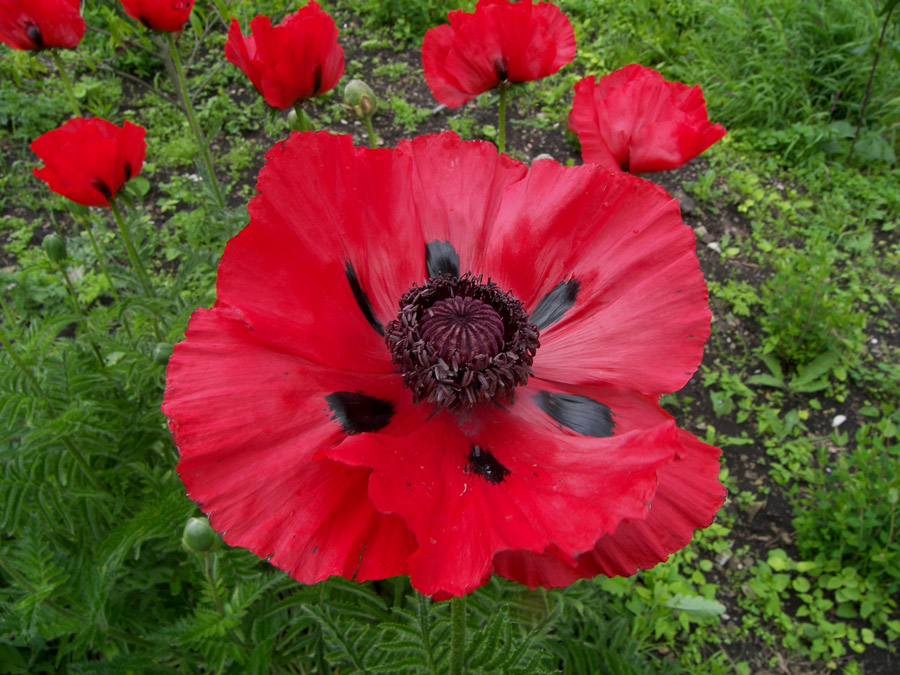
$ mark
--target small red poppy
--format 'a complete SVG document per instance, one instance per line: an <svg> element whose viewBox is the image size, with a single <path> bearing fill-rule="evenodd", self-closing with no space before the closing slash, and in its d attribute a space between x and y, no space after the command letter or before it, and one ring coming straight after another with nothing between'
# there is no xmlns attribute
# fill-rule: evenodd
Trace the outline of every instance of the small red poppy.
<svg viewBox="0 0 900 675"><path fill-rule="evenodd" d="M540 79L556 72L574 58L576 46L574 31L566 15L555 5L548 2L533 4L531 0L513 3L503 0L480 0L472 14L457 9L448 13L449 22L426 31L422 47L422 59L426 81L436 99L447 106L456 107L504 82L522 82Z"/></svg>
<svg viewBox="0 0 900 675"><path fill-rule="evenodd" d="M147 28L159 32L180 32L187 21L195 0L121 0L124 9L126 14L136 19Z"/></svg>
<svg viewBox="0 0 900 675"><path fill-rule="evenodd" d="M717 450L678 428L658 404L659 394L680 389L698 366L709 330L707 293L694 250L693 232L681 222L678 204L660 187L627 174L538 160L530 169L481 142L464 142L448 131L377 151L353 146L351 136L298 133L271 149L249 207L250 224L227 245L218 272L216 305L196 311L168 366L164 410L181 455L178 470L185 486L229 544L246 547L307 584L335 574L360 581L407 573L418 591L440 597L470 592L495 572L531 586L561 586L594 574L628 574L653 565L687 544L695 528L707 526L723 501Z"/></svg>
<svg viewBox="0 0 900 675"><path fill-rule="evenodd" d="M344 53L337 41L338 31L332 17L320 8L317 2L312 1L273 27L268 17L258 16L250 21L251 34L243 36L237 21L232 19L225 48L226 57L244 72L269 105L276 108L286 109L300 102L331 90L338 82L344 71Z"/></svg>
<svg viewBox="0 0 900 675"><path fill-rule="evenodd" d="M80 0L4 0L0 5L0 41L15 49L26 50L37 50L47 48L74 48L81 40L85 31L85 23L80 13Z"/></svg>
<svg viewBox="0 0 900 675"><path fill-rule="evenodd" d="M578 135L584 160L614 171L620 170L642 173L666 170L678 167L700 154L726 134L725 127L709 122L701 88L664 80L661 74L652 68L631 64L597 80L592 76L583 78L574 85L574 100L569 115L569 129Z"/></svg>
<svg viewBox="0 0 900 675"><path fill-rule="evenodd" d="M34 169L34 175L47 183L50 189L77 203L87 206L110 206L109 199L115 195L125 182L139 173L146 153L145 128L125 121L121 128L102 118L73 118L58 128L42 135L33 141L30 147L44 163L43 167Z"/></svg>

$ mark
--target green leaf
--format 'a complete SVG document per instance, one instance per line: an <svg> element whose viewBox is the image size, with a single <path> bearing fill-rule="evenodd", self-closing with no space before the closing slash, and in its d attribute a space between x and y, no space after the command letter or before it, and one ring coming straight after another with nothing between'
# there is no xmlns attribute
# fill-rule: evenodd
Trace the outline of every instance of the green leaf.
<svg viewBox="0 0 900 675"><path fill-rule="evenodd" d="M719 616L725 612L726 608L722 603L699 596L686 596L679 594L668 601L663 603L663 606L684 612L691 616L698 618L707 618Z"/></svg>

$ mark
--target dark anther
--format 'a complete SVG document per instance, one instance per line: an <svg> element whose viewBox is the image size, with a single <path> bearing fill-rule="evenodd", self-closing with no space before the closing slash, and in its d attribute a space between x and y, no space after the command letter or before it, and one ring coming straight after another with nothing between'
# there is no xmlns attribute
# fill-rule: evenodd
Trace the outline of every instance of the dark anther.
<svg viewBox="0 0 900 675"><path fill-rule="evenodd" d="M436 277L442 274L458 277L460 275L459 266L459 258L457 253L450 242L435 240L425 245L426 270L430 278Z"/></svg>
<svg viewBox="0 0 900 675"><path fill-rule="evenodd" d="M387 425L394 413L394 407L390 401L377 398L358 393L338 391L324 397L333 413L332 419L338 422L346 433L351 434L378 431Z"/></svg>
<svg viewBox="0 0 900 675"><path fill-rule="evenodd" d="M481 477L488 482L494 484L502 482L510 472L507 468L500 463L490 452L477 445L473 445L469 455L466 470L471 472Z"/></svg>
<svg viewBox="0 0 900 675"><path fill-rule="evenodd" d="M515 387L527 383L536 349L539 345L537 329L529 320L521 302L492 282L482 283L481 277L474 278L467 272L460 277L442 274L430 279L421 287L415 286L400 299L398 317L386 327L386 342L406 386L410 388L416 403L425 401L447 409L470 408L478 404L502 400L513 401Z"/></svg>
<svg viewBox="0 0 900 675"><path fill-rule="evenodd" d="M505 82L508 78L508 65L506 60L503 56L496 59L494 64L495 72L500 82Z"/></svg>
<svg viewBox="0 0 900 675"><path fill-rule="evenodd" d="M124 173L126 181L131 179L132 172L132 168L130 164L131 163L126 162L124 165Z"/></svg>
<svg viewBox="0 0 900 675"><path fill-rule="evenodd" d="M574 278L568 281L561 282L539 301L531 315L532 322L541 330L562 318L565 313L575 302L580 286L578 280Z"/></svg>
<svg viewBox="0 0 900 675"><path fill-rule="evenodd" d="M44 43L40 27L36 24L28 22L25 27L25 34L34 44L36 49L44 49Z"/></svg>
<svg viewBox="0 0 900 675"><path fill-rule="evenodd" d="M322 69L321 65L316 65L314 72L313 95L317 95L320 91L322 85L323 75Z"/></svg>
<svg viewBox="0 0 900 675"><path fill-rule="evenodd" d="M563 393L551 393L542 391L533 397L538 406L555 421L585 436L596 437L608 437L614 434L615 424L609 407L590 398L585 396Z"/></svg>
<svg viewBox="0 0 900 675"><path fill-rule="evenodd" d="M106 198L109 199L112 197L112 193L110 189L106 183L102 179L98 178L94 178L91 182L91 185Z"/></svg>
<svg viewBox="0 0 900 675"><path fill-rule="evenodd" d="M372 306L355 273L352 264L348 261L345 267L345 273L355 300L367 321L379 335L384 335L384 327L375 316Z"/></svg>

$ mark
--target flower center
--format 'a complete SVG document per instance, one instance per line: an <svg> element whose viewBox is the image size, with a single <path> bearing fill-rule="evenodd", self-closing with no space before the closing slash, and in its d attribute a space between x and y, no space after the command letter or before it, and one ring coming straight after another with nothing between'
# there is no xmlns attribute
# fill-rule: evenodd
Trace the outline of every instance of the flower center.
<svg viewBox="0 0 900 675"><path fill-rule="evenodd" d="M481 277L473 278L467 273L461 277L440 273L422 286L414 286L400 299L398 317L386 327L386 342L407 386L412 390L415 403L425 401L452 410L503 399L513 401L515 387L527 383L536 349L539 345L537 328L530 322L521 302L492 282L482 283Z"/></svg>

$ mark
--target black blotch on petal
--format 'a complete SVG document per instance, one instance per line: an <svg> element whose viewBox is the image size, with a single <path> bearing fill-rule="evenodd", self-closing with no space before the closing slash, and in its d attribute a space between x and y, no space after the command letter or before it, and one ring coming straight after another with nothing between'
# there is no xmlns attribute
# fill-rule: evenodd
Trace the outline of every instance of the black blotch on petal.
<svg viewBox="0 0 900 675"><path fill-rule="evenodd" d="M585 436L602 438L614 435L615 425L611 411L606 405L585 396L563 393L551 393L542 391L533 397L538 406L555 421Z"/></svg>
<svg viewBox="0 0 900 675"><path fill-rule="evenodd" d="M457 253L450 242L435 240L425 245L425 254L427 274L429 278L434 278L442 274L456 277L460 277L459 266L459 258Z"/></svg>
<svg viewBox="0 0 900 675"><path fill-rule="evenodd" d="M107 184L101 178L97 177L97 178L92 179L91 183L92 187L102 194L104 197L108 199L112 197L112 192Z"/></svg>
<svg viewBox="0 0 900 675"><path fill-rule="evenodd" d="M379 335L384 335L384 330L383 326L376 318L370 302L357 277L352 265L348 260L345 267L345 273L353 295L361 311L368 322Z"/></svg>
<svg viewBox="0 0 900 675"><path fill-rule="evenodd" d="M40 27L36 24L30 21L26 23L25 30L26 35L34 44L36 49L44 49L44 43Z"/></svg>
<svg viewBox="0 0 900 675"><path fill-rule="evenodd" d="M130 164L131 163L126 162L124 165L124 173L126 180L126 181L130 179L132 174L132 168Z"/></svg>
<svg viewBox="0 0 900 675"><path fill-rule="evenodd" d="M466 470L479 476L488 482L494 484L502 482L510 472L507 468L500 463L490 452L477 445L473 445L469 455Z"/></svg>
<svg viewBox="0 0 900 675"><path fill-rule="evenodd" d="M353 434L378 431L388 424L394 413L393 404L389 401L354 392L338 391L324 397L333 413L332 419L338 422L346 433Z"/></svg>
<svg viewBox="0 0 900 675"><path fill-rule="evenodd" d="M552 290L540 300L530 316L531 322L541 330L562 318L565 313L575 302L580 286L579 281L574 278L568 281L561 282Z"/></svg>
<svg viewBox="0 0 900 675"><path fill-rule="evenodd" d="M314 70L313 95L314 96L319 94L322 86L323 76L323 71L321 65L317 65Z"/></svg>

